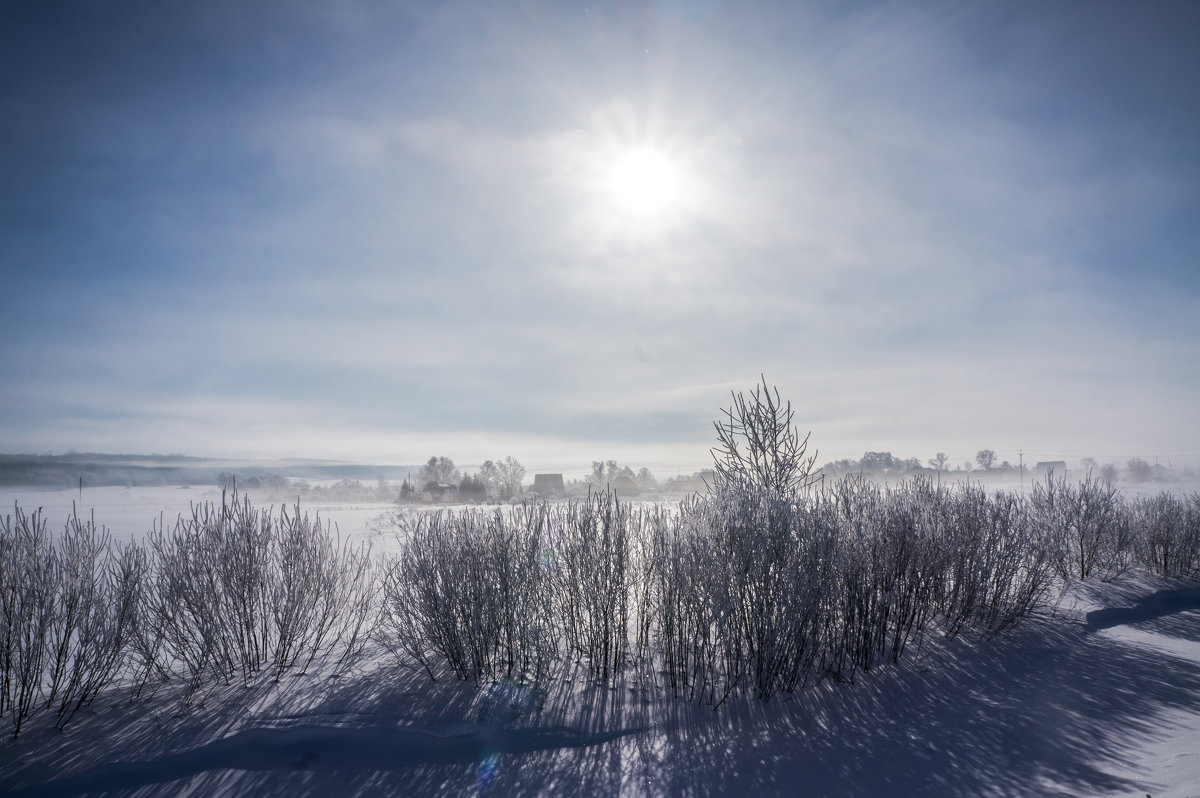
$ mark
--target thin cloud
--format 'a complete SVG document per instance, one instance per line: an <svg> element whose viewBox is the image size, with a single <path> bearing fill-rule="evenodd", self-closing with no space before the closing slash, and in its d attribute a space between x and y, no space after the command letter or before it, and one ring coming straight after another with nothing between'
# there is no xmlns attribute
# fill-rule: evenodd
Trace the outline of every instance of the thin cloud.
<svg viewBox="0 0 1200 798"><path fill-rule="evenodd" d="M1199 132L1196 116L1163 100L1189 98L1185 81L1170 82L1186 55L1154 56L1153 25L1131 10L1130 72L1096 66L1111 31L1079 10L1049 14L1057 35L1041 33L1029 8L937 9L873 5L842 12L714 4L697 14L651 4L583 9L532 4L513 14L452 3L411 9L359 3L330 6L148 12L130 29L121 10L89 14L77 54L0 91L29 112L0 134L4 284L23 299L2 322L0 434L5 449L105 449L402 458L444 445L466 461L529 451L585 464L610 450L703 465L719 408L764 373L792 399L824 457L855 457L868 447L927 457L925 450L1032 444L1131 451L1200 440L1194 414L1200 287L1187 269L1195 243L1196 160L1171 131ZM613 212L604 173L626 148L651 142L682 168L683 199L651 224ZM122 46L158 27L181 60L141 47L114 58L105 30ZM1140 87L1152 86L1147 114L1135 124L1114 121ZM53 50L52 23L18 18L13 23ZM1177 37L1161 33L1166 53L1181 53ZM23 45L8 57L46 60Z"/></svg>

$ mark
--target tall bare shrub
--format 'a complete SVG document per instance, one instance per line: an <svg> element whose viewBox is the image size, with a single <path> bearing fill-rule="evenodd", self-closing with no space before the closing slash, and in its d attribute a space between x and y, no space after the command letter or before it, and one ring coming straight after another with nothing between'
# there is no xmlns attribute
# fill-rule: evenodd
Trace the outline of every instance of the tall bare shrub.
<svg viewBox="0 0 1200 798"><path fill-rule="evenodd" d="M55 618L58 577L51 540L40 510L28 516L17 505L12 516L6 516L0 526L0 680L0 716L7 716L12 724L14 738L19 735L25 723L39 706L45 667L51 655L51 637Z"/></svg>
<svg viewBox="0 0 1200 798"><path fill-rule="evenodd" d="M722 411L725 419L714 423L719 443L712 451L715 470L715 488L736 487L764 489L783 497L795 497L808 489L815 480L814 464L817 452L807 453L809 435L801 436L794 422L794 414L790 402L783 402L777 389L768 388L764 376L762 386L756 386L750 395L734 392L732 406Z"/></svg>
<svg viewBox="0 0 1200 798"><path fill-rule="evenodd" d="M74 509L61 536L50 536L40 510L28 516L18 507L0 523L0 717L8 717L17 737L28 719L41 709L54 709L56 726L63 727L117 677L125 660L129 640L137 621L143 558L138 546L114 547L106 529L80 519Z"/></svg>
<svg viewBox="0 0 1200 798"><path fill-rule="evenodd" d="M1185 499L1161 491L1157 496L1135 500L1132 511L1137 538L1139 556L1143 564L1153 572L1166 577L1190 577L1200 573L1200 494L1194 493Z"/></svg>
<svg viewBox="0 0 1200 798"><path fill-rule="evenodd" d="M189 695L211 679L228 683L237 677L247 684L267 666L275 679L302 660L305 669L318 657L339 649L339 669L359 653L374 624L378 578L370 559L369 546L352 546L339 540L329 528L301 513L298 504L291 514L285 508L278 514L251 506L249 500L223 496L219 506L210 502L193 506L190 517L180 516L172 529L158 523L146 538L152 555L148 578L147 612L137 640L141 679L178 674L184 677Z"/></svg>
<svg viewBox="0 0 1200 798"><path fill-rule="evenodd" d="M1087 579L1095 574L1106 580L1126 571L1132 563L1134 547L1129 512L1116 487L1096 479L1089 473L1084 480L1075 485L1070 484L1063 478L1055 479L1050 473L1044 483L1035 484L1031 499L1033 518L1038 534L1050 549L1060 576L1067 578Z"/></svg>
<svg viewBox="0 0 1200 798"><path fill-rule="evenodd" d="M63 534L55 541L54 550L58 581L55 616L50 635L51 651L47 706L55 707L58 727L63 726L113 680L125 662L128 645L138 619L145 558L136 543L115 548L107 529L96 525L93 517L84 522L73 509Z"/></svg>
<svg viewBox="0 0 1200 798"><path fill-rule="evenodd" d="M555 506L549 513L548 548L545 553L552 578L551 582L556 610L568 647L587 660L590 670L599 678L606 680L624 667L630 648L631 604L635 589L634 579L637 571L633 562L633 539L642 529L643 517L627 503L622 503L611 490L591 493L586 500Z"/></svg>
<svg viewBox="0 0 1200 798"><path fill-rule="evenodd" d="M543 560L546 507L529 505L488 515L475 510L417 515L399 534L400 554L389 566L384 587L380 638L403 664L423 668L432 679L444 661L458 678L479 682L499 678L541 678L557 656L558 640L554 626L549 574Z"/></svg>

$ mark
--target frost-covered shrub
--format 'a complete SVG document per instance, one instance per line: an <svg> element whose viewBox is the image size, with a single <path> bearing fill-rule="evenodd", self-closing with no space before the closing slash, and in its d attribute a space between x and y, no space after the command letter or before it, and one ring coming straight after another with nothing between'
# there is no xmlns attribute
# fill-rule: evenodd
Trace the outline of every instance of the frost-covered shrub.
<svg viewBox="0 0 1200 798"><path fill-rule="evenodd" d="M1132 509L1133 522L1136 534L1139 559L1151 572L1168 577L1189 577L1200 575L1200 494L1194 493L1185 499L1162 491L1157 496L1135 500Z"/></svg>
<svg viewBox="0 0 1200 798"><path fill-rule="evenodd" d="M1122 573L1132 564L1134 547L1129 513L1116 488L1089 475L1077 485L1068 484L1064 477L1056 480L1049 474L1045 483L1035 483L1031 499L1032 513L1037 535L1049 549L1059 575L1065 579L1075 578L1082 579L1097 575L1106 580Z"/></svg>
<svg viewBox="0 0 1200 798"><path fill-rule="evenodd" d="M918 506L914 506L910 489L891 490L861 479L842 479L822 499L836 509L839 532L836 559L837 582L832 601L829 631L825 643L825 670L841 679L851 677L857 668L867 669L884 658L897 661L910 643L919 643L932 619L937 606L938 591L944 580L943 556L932 536L933 529L919 522Z"/></svg>
<svg viewBox="0 0 1200 798"><path fill-rule="evenodd" d="M28 517L16 506L14 516L6 516L0 526L0 679L0 715L9 719L13 727L13 737L18 736L24 724L39 704L56 608L57 577L51 540L39 511Z"/></svg>
<svg viewBox="0 0 1200 798"><path fill-rule="evenodd" d="M629 656L631 624L637 625L634 602L638 594L634 542L642 537L645 519L627 503L622 504L611 490L590 494L586 500L555 506L547 512L547 539L542 562L548 570L556 617L561 627L567 649L586 659L595 676L605 680L621 669Z"/></svg>
<svg viewBox="0 0 1200 798"><path fill-rule="evenodd" d="M107 529L96 525L93 518L83 522L73 511L62 536L55 541L55 557L59 583L55 617L51 632L51 674L46 704L56 710L56 723L60 728L114 679L125 662L128 645L137 624L145 564L144 550L135 544L114 547Z"/></svg>
<svg viewBox="0 0 1200 798"><path fill-rule="evenodd" d="M370 559L369 546L354 546L336 539L329 527L300 514L299 508L278 514L256 508L234 494L231 501L194 505L190 517L180 516L172 529L158 523L147 537L151 557L147 580L147 607L137 643L141 677L184 675L190 693L212 678L228 683L238 676L246 684L266 666L277 678L303 658L305 668L317 657L337 653L337 667L345 667L358 655L374 623L377 576Z"/></svg>
<svg viewBox="0 0 1200 798"><path fill-rule="evenodd" d="M654 641L670 686L690 698L718 702L735 690L744 689L763 699L825 676L851 680L857 670L898 659L934 627L951 636L967 626L992 635L1022 620L1044 599L1052 573L1049 557L1033 530L1024 501L1002 493L990 498L980 489L950 490L920 479L891 488L851 477L792 501L771 490L719 485L710 495L683 503L677 521L653 526L649 569Z"/></svg>
<svg viewBox="0 0 1200 798"><path fill-rule="evenodd" d="M301 514L297 504L292 513L282 508L271 566L271 605L275 634L271 654L271 666L276 679L302 659L302 670L307 670L318 657L337 654L333 665L338 673L351 665L360 655L374 630L378 617L379 574L371 557L369 545L353 546L321 527L320 521Z"/></svg>
<svg viewBox="0 0 1200 798"><path fill-rule="evenodd" d="M72 513L61 536L51 536L39 511L28 516L18 507L0 523L0 717L8 717L17 737L28 719L40 709L53 709L59 729L116 677L124 661L127 644L137 619L142 553L136 546L114 548L107 530Z"/></svg>
<svg viewBox="0 0 1200 798"><path fill-rule="evenodd" d="M322 663L343 671L355 662L369 640L379 640L405 664L437 677L443 665L463 680L542 680L556 668L581 663L601 682L664 677L676 694L717 705L738 690L765 699L823 678L853 679L858 670L897 660L933 632L950 637L968 628L987 636L1009 629L1045 602L1053 578L1111 578L1136 561L1165 576L1200 574L1200 493L1184 499L1165 494L1127 504L1109 484L1047 479L1026 498L974 487L942 487L920 478L891 487L852 477L814 489L799 435L782 438L790 454L775 461L759 450L789 416L775 399L756 397L732 408L729 442L755 440L749 448L726 448L726 469L705 494L672 508L629 505L608 491L565 504L528 504L487 513L478 510L398 515L400 553L380 570L367 546L353 547L298 509L259 510L243 499L198 505L171 526L156 524L144 545L114 546L105 529L73 517L60 537L48 534L39 514L5 519L0 530L0 713L18 734L35 711L53 708L60 726L123 673L137 694L150 683L183 677L188 698L205 683L243 681Z"/></svg>
<svg viewBox="0 0 1200 798"><path fill-rule="evenodd" d="M213 676L227 684L240 669L246 679L265 662L269 616L266 558L272 535L270 516L253 509L248 501L227 503L223 494L220 507L208 502L193 506L191 518L179 517L172 529L159 522L146 537L151 555L147 617L143 633L156 644L147 648L153 652L158 669L169 676L181 668L191 694Z"/></svg>
<svg viewBox="0 0 1200 798"><path fill-rule="evenodd" d="M794 414L790 402L782 401L777 389L770 389L763 378L762 386L756 386L750 395L734 393L732 406L723 411L724 421L714 422L719 444L713 451L715 480L712 488L752 491L765 490L783 498L794 498L807 492L817 479L814 469L816 453L807 453L808 435L801 436L797 427L793 424Z"/></svg>
<svg viewBox="0 0 1200 798"><path fill-rule="evenodd" d="M767 699L779 691L791 691L807 679L819 657L824 597L833 586L837 530L832 518L819 503L794 503L769 490L724 491L696 505L686 522L706 528L706 536L720 566L712 571L714 594L726 680L732 684L742 680L755 695Z"/></svg>
<svg viewBox="0 0 1200 798"><path fill-rule="evenodd" d="M944 505L949 511L937 534L948 560L948 574L944 585L942 625L951 635L965 624L987 634L995 634L1012 626L1031 613L1047 595L1053 573L1053 558L1035 529L1028 503L1013 494L998 492L989 499L982 487L970 486L959 489Z"/></svg>
<svg viewBox="0 0 1200 798"><path fill-rule="evenodd" d="M702 524L691 523L702 511L697 500L683 503L678 519L659 516L650 527L649 562L645 572L650 585L649 602L653 641L671 689L692 699L707 694L711 702L718 687L725 685L725 695L738 678L736 663L730 661L730 652L720 645L731 637L722 627L728 623L727 605L716 593L723 580L725 568Z"/></svg>
<svg viewBox="0 0 1200 798"><path fill-rule="evenodd" d="M543 505L515 507L509 514L499 510L489 515L480 511L442 512L418 515L400 531L401 553L388 567L383 596L384 603L380 638L403 664L422 667L434 679L440 661L446 662L458 678L482 681L503 678L540 678L559 653L553 621L552 581L544 561L547 508Z"/></svg>
<svg viewBox="0 0 1200 798"><path fill-rule="evenodd" d="M812 677L826 653L824 647L837 607L839 529L830 503L791 501L772 489L724 484L710 495L683 503L678 518L654 525L650 567L655 635L670 686L692 699L704 698L718 704L735 689L746 689L765 700L780 691L791 691Z"/></svg>

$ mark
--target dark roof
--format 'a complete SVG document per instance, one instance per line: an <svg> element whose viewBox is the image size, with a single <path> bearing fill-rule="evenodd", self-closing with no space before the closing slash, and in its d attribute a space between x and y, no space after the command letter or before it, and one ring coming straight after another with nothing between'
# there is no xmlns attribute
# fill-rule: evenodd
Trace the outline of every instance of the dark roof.
<svg viewBox="0 0 1200 798"><path fill-rule="evenodd" d="M565 490L565 485L561 473L547 473L545 474L536 474L534 477L533 490L536 492L543 492L557 490L561 491Z"/></svg>

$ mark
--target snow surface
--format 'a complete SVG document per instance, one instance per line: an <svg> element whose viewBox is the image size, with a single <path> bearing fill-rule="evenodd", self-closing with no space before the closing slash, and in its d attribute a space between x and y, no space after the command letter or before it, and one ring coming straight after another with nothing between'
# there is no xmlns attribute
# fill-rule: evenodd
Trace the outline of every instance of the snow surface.
<svg viewBox="0 0 1200 798"><path fill-rule="evenodd" d="M185 708L173 686L131 702L124 691L107 692L60 733L49 715L38 715L18 740L0 739L0 796L390 795L873 796L1200 796L1200 585L1129 574L1113 583L1075 586L1052 614L1044 613L996 640L971 637L929 641L917 655L858 675L851 685L827 681L765 703L751 698L730 699L719 711L674 697L665 684L633 681L615 689L597 686L580 671L540 688L505 684L481 686L398 669L386 655L343 677L288 674L279 682L213 689Z"/></svg>
<svg viewBox="0 0 1200 798"><path fill-rule="evenodd" d="M85 487L81 494L78 490L32 490L9 486L0 488L0 516L12 515L15 502L28 514L41 507L49 530L61 532L75 504L85 519L94 515L96 523L108 528L115 540L142 539L160 518L169 527L180 514L188 516L191 503L221 502L221 489L210 486L114 487ZM378 536L372 521L397 508L393 503L359 502L315 502L303 501L301 511L336 526L341 534L352 538ZM278 514L280 503L260 502L252 490L238 495L247 496L256 507L273 507Z"/></svg>

